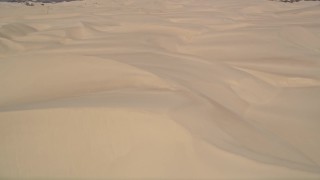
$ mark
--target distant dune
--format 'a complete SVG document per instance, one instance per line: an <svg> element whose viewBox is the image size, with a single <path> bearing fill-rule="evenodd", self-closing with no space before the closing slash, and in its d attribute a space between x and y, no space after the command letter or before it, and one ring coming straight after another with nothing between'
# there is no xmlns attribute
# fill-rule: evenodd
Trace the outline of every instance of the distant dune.
<svg viewBox="0 0 320 180"><path fill-rule="evenodd" d="M0 2L20 2L18 3L22 2L26 2L28 1L33 2L48 3L52 3L65 2L78 1L82 1L80 0L0 0Z"/></svg>

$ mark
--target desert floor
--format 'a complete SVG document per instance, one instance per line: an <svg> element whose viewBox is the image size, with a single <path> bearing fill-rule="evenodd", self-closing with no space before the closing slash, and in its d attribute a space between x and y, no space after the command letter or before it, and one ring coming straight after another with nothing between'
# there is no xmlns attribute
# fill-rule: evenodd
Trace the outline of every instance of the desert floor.
<svg viewBox="0 0 320 180"><path fill-rule="evenodd" d="M25 178L38 179L78 179L134 179L320 179L320 2L285 3L265 0L85 0L80 1L28 6L23 4L0 2L0 178L17 179Z"/></svg>

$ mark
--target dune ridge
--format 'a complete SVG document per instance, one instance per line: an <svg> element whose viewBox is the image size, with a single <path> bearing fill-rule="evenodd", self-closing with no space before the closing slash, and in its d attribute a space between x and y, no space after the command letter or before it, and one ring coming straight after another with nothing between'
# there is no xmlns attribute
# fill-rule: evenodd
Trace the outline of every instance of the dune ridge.
<svg viewBox="0 0 320 180"><path fill-rule="evenodd" d="M320 7L318 2L301 2L292 4L253 0L237 1L181 0L123 0L117 1L86 0L42 6L26 7L16 4L0 3L0 124L1 130L0 177L13 178L190 178L226 179L231 178L307 178L316 179L320 177L319 109L320 105L320 25L317 19Z"/></svg>

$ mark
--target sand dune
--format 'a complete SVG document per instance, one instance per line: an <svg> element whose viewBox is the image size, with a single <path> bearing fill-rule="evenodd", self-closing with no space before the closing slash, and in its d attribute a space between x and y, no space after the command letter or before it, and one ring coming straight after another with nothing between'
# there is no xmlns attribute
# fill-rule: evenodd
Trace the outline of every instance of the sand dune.
<svg viewBox="0 0 320 180"><path fill-rule="evenodd" d="M0 146L0 178L104 178L227 179L265 179L293 179L320 179L320 111L320 26L318 17L320 10L319 2L285 3L270 1L247 0L243 1L181 0L86 0L43 5L37 4L32 7L11 3L0 2Z"/></svg>

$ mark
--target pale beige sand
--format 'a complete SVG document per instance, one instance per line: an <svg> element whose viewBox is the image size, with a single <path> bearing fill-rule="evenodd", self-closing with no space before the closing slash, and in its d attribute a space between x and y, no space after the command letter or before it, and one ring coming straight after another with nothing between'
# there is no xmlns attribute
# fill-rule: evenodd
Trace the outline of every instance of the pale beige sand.
<svg viewBox="0 0 320 180"><path fill-rule="evenodd" d="M39 5L28 7L20 4L0 3L0 178L53 178L91 179L95 178L198 179L320 179L320 6L318 2L283 3L258 0L86 0L79 2Z"/></svg>

